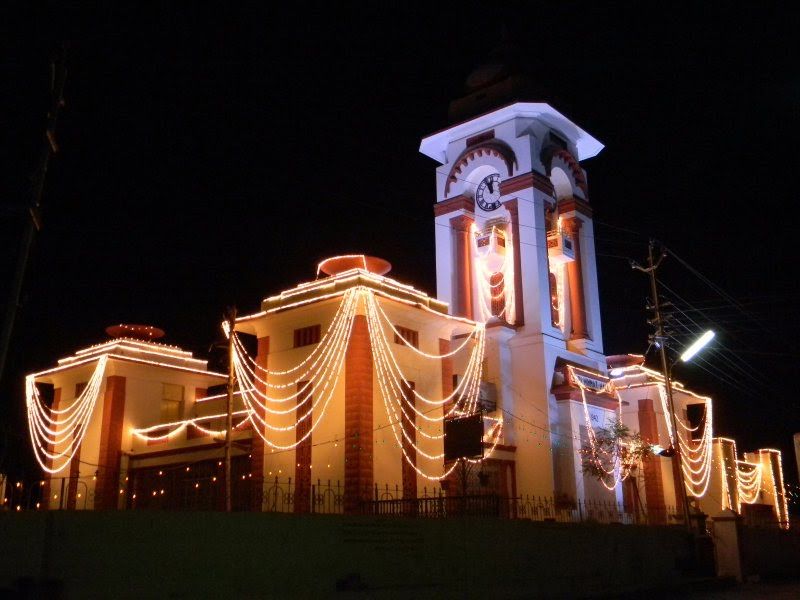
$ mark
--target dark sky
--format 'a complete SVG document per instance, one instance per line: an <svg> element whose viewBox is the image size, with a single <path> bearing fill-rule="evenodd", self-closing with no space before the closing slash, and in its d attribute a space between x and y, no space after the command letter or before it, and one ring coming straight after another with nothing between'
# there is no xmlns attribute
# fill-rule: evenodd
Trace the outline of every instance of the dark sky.
<svg viewBox="0 0 800 600"><path fill-rule="evenodd" d="M800 80L796 61L798 17L769 3L693 7L677 3L644 14L639 2L589 8L588 3L444 4L430 3L406 10L335 7L292 12L268 8L230 13L222 5L206 9L66 9L11 10L3 37L0 130L2 212L1 301L6 301L42 135L48 97L49 57L62 41L69 41L66 101L57 133L60 149L45 184L43 228L37 238L0 395L0 420L10 432L5 459L13 470L28 461L24 425L23 375L104 337L103 327L119 322L150 323L166 329L169 341L206 356L226 305L255 311L261 298L313 277L317 260L340 252L365 252L390 259L395 277L435 294L433 243L434 162L418 153L420 138L447 125L447 103L462 93L464 80L506 33L540 92L529 100L548 101L607 145L598 157L585 162L595 216L606 353L643 352L647 349L646 278L630 269L627 258L645 259L649 236L662 241L691 268L670 255L659 274L678 310L674 330L689 336L715 321L720 341L697 366L676 367L676 377L715 397L716 432L738 438L740 450L768 446L784 448L786 476L797 479L790 434L800 429L798 401L792 390L798 332L794 206L798 171ZM725 291L722 296L691 269Z"/></svg>

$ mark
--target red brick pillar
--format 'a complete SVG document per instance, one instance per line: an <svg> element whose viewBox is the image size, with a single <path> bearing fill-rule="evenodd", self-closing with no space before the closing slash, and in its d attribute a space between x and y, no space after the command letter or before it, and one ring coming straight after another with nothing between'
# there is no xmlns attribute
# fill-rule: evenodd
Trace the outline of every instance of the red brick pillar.
<svg viewBox="0 0 800 600"><path fill-rule="evenodd" d="M253 429L251 451L251 471L254 475L255 480L252 485L256 488L252 496L251 510L260 512L262 508L262 495L264 487L264 469L266 446L262 437L258 435L257 427L260 427L262 433L266 434L266 428L260 425L259 417L265 420L266 413L260 409L258 416L253 418ZM257 354L255 361L257 365L263 369L267 369L270 343L269 336L258 338ZM259 391L265 394L267 393L267 386L258 382L254 381ZM255 369L259 377L267 382L267 374L263 371Z"/></svg>
<svg viewBox="0 0 800 600"><path fill-rule="evenodd" d="M416 451L413 444L416 444L416 430L415 421L410 421L403 416L402 426L405 433L402 439L402 443L405 456L401 456L402 466L401 464L403 499L417 499L417 473L414 468L417 464ZM415 420L415 414L412 407L416 406L414 391L415 384L412 382L408 382L408 386L403 385L403 392L404 400L409 405L406 410L410 418ZM411 460L410 464L406 456Z"/></svg>
<svg viewBox="0 0 800 600"><path fill-rule="evenodd" d="M663 524L666 520L666 514L661 465L661 458L657 456L651 456L643 459L644 482L645 486L646 509L650 524ZM639 399L638 404L639 408L638 412L639 428L643 441L652 444L658 444L659 440L656 417L651 399Z"/></svg>
<svg viewBox="0 0 800 600"><path fill-rule="evenodd" d="M514 299L515 305L514 324L518 326L524 325L524 308L522 278L521 263L520 234L518 207L518 199L514 198L506 202L502 205L508 209L510 216L511 234L513 238L512 244L514 255Z"/></svg>
<svg viewBox="0 0 800 600"><path fill-rule="evenodd" d="M455 236L455 288L452 295L453 299L453 315L474 318L472 292L472 269L471 252L472 248L471 229L474 219L466 215L462 215L449 220Z"/></svg>
<svg viewBox="0 0 800 600"><path fill-rule="evenodd" d="M566 227L573 240L575 260L567 264L569 284L571 328L571 339L581 339L588 338L586 323L585 302L580 245L580 230L583 222L580 218L574 217L566 220Z"/></svg>
<svg viewBox="0 0 800 600"><path fill-rule="evenodd" d="M373 482L373 362L367 322L365 315L355 315L345 359L345 473L344 512L349 515L358 512L360 501L370 499Z"/></svg>
<svg viewBox="0 0 800 600"><path fill-rule="evenodd" d="M117 504L122 434L125 404L125 392L126 378L121 376L107 376L102 413L102 424L98 464L98 474L96 483L94 509L115 509Z"/></svg>
<svg viewBox="0 0 800 600"><path fill-rule="evenodd" d="M310 513L311 493L312 435L309 435L304 441L299 441L311 430L311 421L314 416L310 414L313 400L309 392L311 387L307 381L297 383L298 391L307 386L308 388L299 393L296 399L298 405L296 412L297 425L296 430L296 442L300 442L295 450L295 479L294 512L299 513Z"/></svg>
<svg viewBox="0 0 800 600"><path fill-rule="evenodd" d="M42 487L41 496L41 503L43 508L48 509L52 500L52 490L60 490L60 481L57 479L58 475L45 472L45 483ZM55 388L51 410L52 411L58 410L60 406L61 388ZM45 456L45 463L49 469L53 469L53 460ZM54 454L56 450L55 445L47 443L47 449L49 453Z"/></svg>

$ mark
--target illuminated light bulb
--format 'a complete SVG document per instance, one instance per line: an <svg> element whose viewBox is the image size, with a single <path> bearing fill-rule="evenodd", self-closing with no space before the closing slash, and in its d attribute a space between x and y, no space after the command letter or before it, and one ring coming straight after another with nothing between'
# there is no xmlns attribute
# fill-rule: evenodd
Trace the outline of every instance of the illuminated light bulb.
<svg viewBox="0 0 800 600"><path fill-rule="evenodd" d="M58 495L57 494L53 496L54 501L56 499L58 499Z"/></svg>
<svg viewBox="0 0 800 600"><path fill-rule="evenodd" d="M199 489L199 483L195 483L194 487L196 488L194 489Z"/></svg>
<svg viewBox="0 0 800 600"><path fill-rule="evenodd" d="M686 362L690 360L715 337L715 332L711 330L707 331L688 348L686 350L680 357L682 362Z"/></svg>
<svg viewBox="0 0 800 600"><path fill-rule="evenodd" d="M190 467L187 466L186 468L186 472L189 472L190 471Z"/></svg>
<svg viewBox="0 0 800 600"><path fill-rule="evenodd" d="M165 490L163 489L162 490L161 488L160 493L162 496L165 492Z"/></svg>
<svg viewBox="0 0 800 600"><path fill-rule="evenodd" d="M158 475L161 476L163 476L163 471L158 471Z"/></svg>
<svg viewBox="0 0 800 600"><path fill-rule="evenodd" d="M17 511L21 511L21 505L17 505L16 508Z"/></svg>
<svg viewBox="0 0 800 600"><path fill-rule="evenodd" d="M36 508L39 509L40 507L40 502L37 502L36 504Z"/></svg>
<svg viewBox="0 0 800 600"><path fill-rule="evenodd" d="M157 495L157 491L154 491L153 490L152 495L155 496Z"/></svg>
<svg viewBox="0 0 800 600"><path fill-rule="evenodd" d="M121 490L120 488L119 493L121 496L124 492L124 490L122 489Z"/></svg>
<svg viewBox="0 0 800 600"><path fill-rule="evenodd" d="M132 499L135 499L137 495L136 494L135 492L132 496Z"/></svg>
<svg viewBox="0 0 800 600"><path fill-rule="evenodd" d="M79 491L77 494L77 498L81 498L82 496L82 495Z"/></svg>

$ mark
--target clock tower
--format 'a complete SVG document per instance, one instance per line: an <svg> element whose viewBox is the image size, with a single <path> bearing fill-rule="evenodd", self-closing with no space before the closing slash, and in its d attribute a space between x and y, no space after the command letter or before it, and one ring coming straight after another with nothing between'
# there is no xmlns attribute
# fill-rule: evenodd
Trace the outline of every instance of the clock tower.
<svg viewBox="0 0 800 600"><path fill-rule="evenodd" d="M604 145L547 103L514 101L457 123L422 140L419 151L437 161L435 219L437 298L449 303L451 313L487 323L487 344L484 380L495 388L498 417L505 421L505 445L513 451L518 487L548 496L563 494L582 496L573 481L581 478L574 454L580 444L570 406L562 406L553 392L564 365L574 365L602 375L608 370L603 352L592 217L586 174L580 163L600 153ZM450 105L462 112L469 95ZM573 457L560 462L558 449ZM486 104L486 90L476 97Z"/></svg>

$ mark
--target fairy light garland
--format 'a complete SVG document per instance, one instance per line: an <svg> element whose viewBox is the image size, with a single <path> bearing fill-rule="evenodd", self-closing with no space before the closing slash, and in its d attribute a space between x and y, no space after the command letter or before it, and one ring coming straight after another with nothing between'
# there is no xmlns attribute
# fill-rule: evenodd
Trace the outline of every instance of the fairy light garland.
<svg viewBox="0 0 800 600"><path fill-rule="evenodd" d="M403 440L423 458L439 462L444 455L427 452L417 444L403 428L403 421L411 423L423 438L440 441L444 433L429 433L416 425L416 415L441 428L443 418L451 414L464 414L476 410L485 346L485 327L468 320L443 315L423 305L363 286L356 286L346 291L331 325L313 353L299 364L282 371L260 369L227 326L225 334L234 336L234 351L233 362L242 397L255 430L269 447L279 450L291 450L307 439L323 419L338 381L358 304L363 300L378 378L379 388L395 439L407 462L422 476L431 480L441 480L453 471L455 464L439 475L429 473L418 467L407 453ZM431 417L416 408L402 390L411 389L394 354L382 321L388 323L393 333L398 333L377 300L379 296L415 306L449 319L471 324L474 329L454 351L436 355L414 349L417 354L433 361L448 358L467 348L471 341L475 340L464 376L452 393L443 398L430 398L414 390L415 396L428 405L441 406L456 400L441 416ZM283 403L311 390L299 405L313 397L311 409L287 426L271 424L269 415L282 415L297 410L297 405L288 410L275 410L269 403ZM289 444L279 443L262 430L281 432L293 430L306 418L312 418L309 430L299 439ZM309 381L301 390L279 397L267 394L259 388L285 389L302 380L306 376ZM309 362L308 369L290 383L269 381L269 377L294 373ZM502 424L496 424L491 428L493 448L499 443ZM305 299L294 304L305 304ZM259 377L260 371L268 377Z"/></svg>
<svg viewBox="0 0 800 600"><path fill-rule="evenodd" d="M239 420L236 429L249 422L268 446L276 450L292 450L306 440L324 419L338 384L358 307L363 299L381 394L393 434L405 459L421 477L438 482L453 473L457 463L432 473L416 464L417 457L442 464L443 453L427 451L410 436L403 423L411 423L422 438L442 442L445 416L470 414L477 410L486 340L484 324L438 312L425 304L359 285L345 291L296 302L295 306L341 296L335 315L323 337L310 354L286 370L271 370L261 367L248 353L227 322L222 325L227 335L232 337L232 364L240 388L233 393L242 399L244 408L233 413ZM186 353L168 348L161 352L119 343L94 348L52 371L74 367L97 360L95 371L80 397L68 406L49 410L42 402L31 375L27 380L28 415L31 437L40 464L47 472L56 473L70 463L86 433L86 428L99 395L107 362L111 358L161 365L154 361L110 354L111 350L124 350L188 362ZM469 351L463 377L447 396L428 397L414 389L414 399L441 409L440 414L432 417L418 408L408 393L410 387L396 356L385 325L404 342L404 346L427 360L440 361ZM422 351L410 345L392 323L378 298L389 299L471 327L457 347L445 353L435 354ZM213 428L209 423L222 418L225 414L214 414L130 430L134 438L147 442L158 442L175 438L191 428L205 435L222 436L226 430ZM484 437L488 449L483 460L492 455L502 438L503 420L485 417L490 425ZM295 430L308 417L312 421L302 437L289 444L280 443L271 433ZM312 407L288 425L276 424L271 417L289 414L308 401ZM225 398L227 393L198 399L203 402ZM413 289L394 285L396 292L417 293ZM303 380L307 380L299 389L279 394ZM298 400L289 410L275 406ZM94 353L109 351L96 359ZM192 358L191 363L199 365L201 361ZM47 461L58 461L51 468ZM184 367L187 372L200 370ZM413 459L407 452L415 451Z"/></svg>
<svg viewBox="0 0 800 600"><path fill-rule="evenodd" d="M345 353L356 311L358 298L355 287L348 292L349 307L347 317L340 326L341 331L335 346L335 364L331 364L324 372L320 370L315 376L311 394L297 405L304 404L309 398L313 398L311 409L306 411L291 424L286 426L275 426L267 420L267 414L284 414L260 402L259 398L282 401L280 399L271 399L258 390L243 365L238 352L234 352L234 366L239 383L246 388L242 396L246 406L252 410L249 416L258 435L272 448L286 450L295 448L304 441L309 438L322 420L335 391L342 369ZM312 419L308 430L301 438L290 444L281 444L269 438L262 430L267 429L271 431L282 432L294 430L307 418ZM320 381L324 381L320 394L313 394L318 389ZM330 377L335 374L332 386ZM261 417L259 412L264 412L265 416ZM321 404L321 410L315 410Z"/></svg>
<svg viewBox="0 0 800 600"><path fill-rule="evenodd" d="M763 474L763 465L737 460L736 477L739 502L739 512L741 509L741 504L752 504L756 502L759 496L761 489ZM742 469L739 465L747 465L749 468Z"/></svg>
<svg viewBox="0 0 800 600"><path fill-rule="evenodd" d="M774 480L774 468L773 471L773 477L775 492L775 498L774 507L779 525L782 528L788 530L790 527L790 519L788 509L788 504L782 465L782 454L780 450L774 449L760 449L759 454L765 453L777 455L778 468L781 485L779 490L778 482Z"/></svg>
<svg viewBox="0 0 800 600"><path fill-rule="evenodd" d="M185 431L188 427L192 427L204 434L213 436L225 434L225 429L213 430L203 427L198 423L218 419L222 419L226 417L226 413L217 414L197 417L169 423L159 424L144 428L135 428L131 430L132 435L143 441L152 442L163 441ZM167 433L159 435L149 435L153 432L168 428L172 428ZM241 410L232 412L232 415L249 415L249 410ZM239 428L247 421L247 417L238 423L234 428Z"/></svg>
<svg viewBox="0 0 800 600"><path fill-rule="evenodd" d="M412 390L415 397L425 404L436 406L440 406L452 401L456 398L464 396L464 392L470 388L475 379L479 380L480 376L476 367L482 361L485 348L485 327L481 324L476 324L475 330L467 337L467 341L475 337L477 342L470 355L464 375L459 381L452 392L447 396L437 400L426 397L416 390ZM372 341L373 347L379 350L381 358L388 356L391 362L388 372L392 373L395 381L399 378L407 385L409 380L403 375L402 370L395 356L390 350L392 346L376 315L376 309L380 305L372 298L368 297L367 316L372 332L377 332ZM444 355L424 355L429 358L437 359ZM460 344L459 349L463 349L467 344ZM387 324L391 325L390 321L386 319Z"/></svg>
<svg viewBox="0 0 800 600"><path fill-rule="evenodd" d="M26 404L29 434L36 459L44 471L53 474L60 472L71 462L84 438L99 395L109 355L102 355L97 361L95 369L85 388L77 398L65 408L52 410L44 404L39 394L35 381L35 375L26 376ZM60 451L56 449L66 443L66 447ZM56 452L50 452L51 446ZM55 426L54 430L48 424ZM51 414L57 415L54 419Z"/></svg>
<svg viewBox="0 0 800 600"><path fill-rule="evenodd" d="M310 354L299 363L285 370L270 370L260 365L246 353L237 336L235 339L240 355L244 355L257 371L267 376L284 376L296 372L309 362L313 361L308 370L295 378L292 382L281 384L276 384L258 379L269 388L285 388L306 378L309 373L314 370L319 358L330 345L330 338L337 329L348 311L349 303L353 297L353 289L343 292L341 301L333 318L325 333Z"/></svg>
<svg viewBox="0 0 800 600"><path fill-rule="evenodd" d="M345 296L343 303L347 306L343 316L336 324L336 329L323 353L318 353L318 358L303 375L309 379L294 392L282 397L272 396L262 391L255 383L264 387L268 386L268 381L260 377L249 365L254 360L247 355L241 344L234 343L234 362L238 376L248 384L245 394L250 400L257 395L256 403L266 412L277 415L287 414L306 404L310 398L315 397L323 380L328 381L326 374L341 367L344 355L342 351L349 335L349 331L356 309L358 298L351 289ZM286 409L273 409L267 403L284 404L301 396L306 395L297 404ZM302 380L298 379L288 384L273 385L272 388L283 389L298 384ZM239 336L234 336L234 341Z"/></svg>
<svg viewBox="0 0 800 600"><path fill-rule="evenodd" d="M695 444L685 439L686 435L676 435L680 447L681 457L681 466L687 491L696 497L703 497L708 489L711 478L713 430L713 416L712 403L710 399L706 399L703 432L702 436ZM676 420L687 432L691 429L681 422L680 418L676 414Z"/></svg>
<svg viewBox="0 0 800 600"><path fill-rule="evenodd" d="M629 477L636 465L634 461L624 461L623 456L624 443L617 440L610 452L598 446L596 434L593 427L586 398L586 387L575 374L575 367L567 365L571 380L578 386L581 394L583 413L591 450L591 455L590 459L595 466L604 473L612 478L612 484L607 483L605 477L600 478L600 482L607 490L612 491L623 481ZM617 415L621 419L622 397L616 392L618 404ZM610 468L603 464L600 458L601 454L611 458L611 464ZM602 391L613 391L613 383L609 381L604 386Z"/></svg>
<svg viewBox="0 0 800 600"><path fill-rule="evenodd" d="M478 307L481 321L485 323L494 318L502 319L513 325L515 312L514 267L514 261L513 242L510 231L493 224L488 232L481 233L478 229L476 224L472 223L470 230L472 242L471 250L478 272L478 279L477 284L479 295ZM489 251L494 246L498 246L498 239L503 239L504 247L502 263L495 269L488 266L489 255L484 248ZM493 314L492 302L503 300L503 307L498 314ZM489 240L486 246L478 246L478 237L488 236ZM500 276L499 280L492 284L492 280L496 275ZM506 285L509 281L512 285Z"/></svg>

